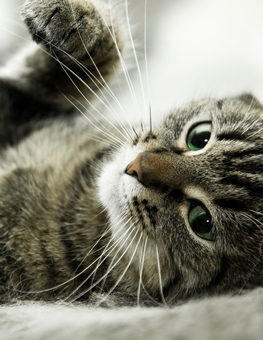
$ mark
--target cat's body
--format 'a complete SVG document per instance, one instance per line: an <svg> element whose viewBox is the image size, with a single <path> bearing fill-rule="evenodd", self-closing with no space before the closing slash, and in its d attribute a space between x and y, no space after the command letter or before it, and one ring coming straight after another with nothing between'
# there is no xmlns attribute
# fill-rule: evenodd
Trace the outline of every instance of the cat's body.
<svg viewBox="0 0 263 340"><path fill-rule="evenodd" d="M115 11L110 11L102 2L80 1L35 1L26 1L22 13L33 37L40 45L20 56L21 65L14 71L10 66L2 70L0 84L1 97L0 212L0 235L1 255L0 262L1 300L8 301L14 298L56 300L92 300L96 293L116 294L117 304L155 303L172 304L183 298L197 294L218 293L262 285L262 194L261 159L263 150L262 131L262 106L250 96L223 100L206 100L188 105L184 108L168 115L164 122L153 128L151 123L134 128L112 125L101 118L92 116L84 110L84 105L90 108L96 92L103 97L102 90L118 66L120 54L125 50L126 34ZM188 141L195 127L205 125L210 136L199 150L190 147ZM205 231L195 231L195 219L203 214L207 217ZM89 117L82 116L80 111Z"/></svg>

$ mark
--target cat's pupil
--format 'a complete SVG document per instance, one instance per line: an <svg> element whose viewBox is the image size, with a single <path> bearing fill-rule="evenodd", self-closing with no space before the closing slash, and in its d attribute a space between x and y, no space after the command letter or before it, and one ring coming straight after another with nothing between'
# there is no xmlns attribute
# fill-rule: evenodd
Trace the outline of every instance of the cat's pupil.
<svg viewBox="0 0 263 340"><path fill-rule="evenodd" d="M208 142L210 138L211 134L211 123L203 123L196 126L190 130L187 140L188 147L192 150L199 150L203 149Z"/></svg>
<svg viewBox="0 0 263 340"><path fill-rule="evenodd" d="M211 217L209 213L205 207L201 205L198 205L191 209L189 213L189 222L192 229L197 235L203 238L209 240L213 240L214 238L214 234L210 231L212 230Z"/></svg>
<svg viewBox="0 0 263 340"><path fill-rule="evenodd" d="M193 224L193 229L198 233L205 234L209 232L210 232L211 228L210 219L208 215L205 212L200 215L196 219Z"/></svg>

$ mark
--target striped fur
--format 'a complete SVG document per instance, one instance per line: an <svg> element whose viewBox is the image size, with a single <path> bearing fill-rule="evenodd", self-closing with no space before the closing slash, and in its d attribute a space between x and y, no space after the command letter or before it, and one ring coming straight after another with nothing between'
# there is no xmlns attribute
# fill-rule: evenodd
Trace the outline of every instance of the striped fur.
<svg viewBox="0 0 263 340"><path fill-rule="evenodd" d="M156 127L139 126L131 129L93 118L85 125L80 114L84 104L90 109L97 93L102 96L101 90L106 87L104 80L108 80L119 66L120 53L124 53L126 36L119 16L101 1L75 0L27 0L22 10L24 20L37 45L22 54L20 72L11 75L4 68L0 73L0 99L1 115L0 142L0 300L6 302L17 298L26 299L80 301L93 301L101 293L102 298L96 303L101 304L108 295L116 297L116 304L171 304L193 295L219 293L262 286L263 276L262 241L263 202L262 153L263 107L250 95L220 101L211 99L190 103L183 108L172 112ZM188 224L190 202L200 202L211 213L214 241L208 241L197 236ZM208 144L200 151L190 151L186 142L189 129L198 122L212 122L212 132ZM141 179L126 174L127 167L140 153L144 154L140 163L147 175Z"/></svg>

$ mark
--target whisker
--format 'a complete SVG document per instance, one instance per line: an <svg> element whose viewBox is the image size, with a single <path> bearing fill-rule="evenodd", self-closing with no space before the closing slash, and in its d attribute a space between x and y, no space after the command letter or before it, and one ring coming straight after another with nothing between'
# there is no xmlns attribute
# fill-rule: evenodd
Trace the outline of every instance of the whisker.
<svg viewBox="0 0 263 340"><path fill-rule="evenodd" d="M120 144L125 145L123 141L118 137L110 130L104 126L102 122L96 118L97 117L93 115L82 103L72 96L70 97L75 100L79 105L93 117L96 122L97 120L97 123L103 127L106 131L108 131L109 134L116 139L118 139L118 144ZM88 117L84 114L83 114L86 119L88 119ZM97 127L97 125L93 125L93 127Z"/></svg>
<svg viewBox="0 0 263 340"><path fill-rule="evenodd" d="M62 67L64 71L65 72L72 83L81 95L96 112L101 116L112 126L125 138L127 139L119 130L116 126L97 110L92 104L79 89L73 80L66 71L65 68L70 72L87 88L91 91L91 92L115 117L121 125L122 129L126 132L127 137L132 138L130 134L128 132L126 128L122 123L116 114L115 112L115 115L112 111L105 103L88 84L85 83L81 77L80 77L72 70L69 67L59 60L59 59L54 52L55 56L55 57L44 49L40 48L43 51L58 62ZM78 61L73 57L63 50L56 46L51 43L53 42L48 42L46 43L54 47L62 52L74 61L85 73L92 81L110 105L112 107L111 105L99 87L94 80L92 80L90 75L87 74L88 71L96 80L97 78L93 74ZM84 67L85 68L87 72L84 71ZM114 96L116 100L117 100L116 96Z"/></svg>
<svg viewBox="0 0 263 340"><path fill-rule="evenodd" d="M152 119L151 104L149 107L150 122L150 132L151 134L153 130Z"/></svg>
<svg viewBox="0 0 263 340"><path fill-rule="evenodd" d="M252 100L248 109L246 113L246 117L250 112L252 108L253 110L253 105L257 104L256 103L256 100L254 104L253 103L255 98L254 97L253 95Z"/></svg>
<svg viewBox="0 0 263 340"><path fill-rule="evenodd" d="M135 129L132 127L132 128L134 132L137 137L138 139L139 137Z"/></svg>
<svg viewBox="0 0 263 340"><path fill-rule="evenodd" d="M28 294L38 294L55 290L62 287L63 286L77 278L84 273L101 258L104 254L101 254L100 257L96 258L91 264L73 277L66 281L54 287L39 291L33 291L25 292ZM132 224L122 236L124 236L120 239L118 240L108 249L109 251L112 247L113 248L112 250L107 256L114 250L128 232L132 228L134 224ZM127 221L124 225L123 227L129 222ZM18 291L24 293L23 291L20 290ZM119 240L119 242L117 245L117 243ZM129 234L128 238L130 236ZM93 274L92 272L91 276ZM83 264L83 261L82 262Z"/></svg>
<svg viewBox="0 0 263 340"><path fill-rule="evenodd" d="M261 225L263 225L263 223L261 222L257 219L252 216L247 214L248 213L242 212L240 212L240 214L246 217L250 220L256 225L259 227L257 224L258 223ZM262 232L261 228L260 229Z"/></svg>
<svg viewBox="0 0 263 340"><path fill-rule="evenodd" d="M105 284L107 279L107 276L105 276L102 282L100 289L103 290ZM111 268L111 267L114 262L116 257L117 257L118 253L118 251L114 256L109 265L109 268ZM121 230L118 230L116 234L113 236L117 237L116 236L119 232ZM132 219L131 217L130 220ZM122 227L121 229L123 229Z"/></svg>
<svg viewBox="0 0 263 340"><path fill-rule="evenodd" d="M108 226L108 228L106 230L99 238L94 244L90 250L84 258L76 269L75 272L76 273L80 267L88 257L89 255L93 254L92 252L93 250L102 239L104 237L109 233L111 229L110 230L110 226Z"/></svg>
<svg viewBox="0 0 263 340"><path fill-rule="evenodd" d="M118 84L119 92L120 93L122 94L122 98L124 98L124 95L122 87L120 83L120 81L116 70L115 67L113 67L115 76L115 78ZM133 131L132 128L132 126L129 116L125 110L122 110L122 112L123 112L128 123L131 130L132 131Z"/></svg>
<svg viewBox="0 0 263 340"><path fill-rule="evenodd" d="M127 233L131 230L130 234L129 234L126 239L127 241L133 231L132 229L135 223L133 223L115 242L106 250L109 251L110 251L101 263L101 265L112 252L113 252L123 239ZM81 288L89 279L94 273L97 269L97 266L88 277L73 291L64 301L68 300L73 294L77 292L77 290ZM99 260L105 255L106 251L105 251L95 260L97 261ZM123 229L125 225L127 225L128 222L126 222L121 229ZM118 253L120 250L119 248ZM112 240L108 241L111 242L111 241ZM107 246L108 248L108 243ZM94 262L93 265L95 262L94 260Z"/></svg>
<svg viewBox="0 0 263 340"><path fill-rule="evenodd" d="M102 137L97 136L89 133L89 137L91 141L93 141L106 145L104 146L109 146L109 145L114 148L114 149L119 150L119 144L115 143L117 142L107 140L104 136L104 138Z"/></svg>
<svg viewBox="0 0 263 340"><path fill-rule="evenodd" d="M136 236L138 232L138 229L128 246L122 254L118 260L109 271L108 269L107 272L97 281L86 290L75 297L74 298L72 301L70 299L70 303L71 302L75 301L87 293L91 290L99 283L104 279L104 277L108 275L112 269L116 267L117 265L125 255L129 248L131 243L132 243ZM72 295L76 293L77 291L88 279L84 279L86 280L76 289L65 299L64 298L64 302L69 299ZM134 229L133 229L127 237L124 243L129 239ZM129 230L133 227L135 223L134 224L133 223L129 229ZM122 249L120 248L119 248L118 252ZM91 276L93 274L92 272ZM117 248L117 245L116 246Z"/></svg>
<svg viewBox="0 0 263 340"><path fill-rule="evenodd" d="M128 139L114 126L115 125L104 117L91 103L80 90L72 79L69 75L65 70L65 68L70 72L86 87L90 90L94 92L77 74L58 59L58 57L53 55L43 48L42 49L39 45L38 48L61 65L64 71L72 82L78 91L82 96L98 114L108 121L108 123L118 130L119 133L126 139ZM4 28L1 28L4 30L28 42L30 42L30 40L23 37L15 33ZM67 96L66 96L60 91L63 96L76 108L79 110L68 98ZM54 46L53 47L59 48L55 46L50 42L46 43ZM89 110L85 107L86 110L91 114ZM86 119L88 118L81 112L82 116L83 114ZM66 54L66 52L60 49L60 50ZM93 124L92 124L95 128L97 127ZM103 133L103 132L104 131L100 130L99 131ZM92 123L91 120L90 123Z"/></svg>
<svg viewBox="0 0 263 340"><path fill-rule="evenodd" d="M142 76L138 59L132 35L131 28L129 20L129 13L128 4L128 0L125 0L126 16L127 23L130 39L132 45L132 49L134 54L134 57L138 72L140 83L143 99L144 106L145 112L146 118L147 116L146 101L145 96L144 87L142 79Z"/></svg>
<svg viewBox="0 0 263 340"><path fill-rule="evenodd" d="M95 81L98 81L102 88L114 99L121 109L124 112L123 108L112 91L103 77L96 64L90 54L86 46L78 29L78 34L82 43L83 46L88 56L99 75L106 87L82 64L76 59L71 56L66 52L64 50L60 49L59 50L66 54L69 57L78 65L89 78L99 91L104 99L106 100L107 104L106 106L106 104L98 94L89 86L84 82L86 86L91 92L105 107L113 116L117 121L120 125L123 130L126 134L128 138L132 138L128 131L126 127L122 122L114 109L109 101ZM73 16L74 16L76 22L76 20L75 15L72 6L72 4L70 4ZM98 112L94 106L92 106L93 108L94 109ZM106 116L102 116L106 119L109 122L105 117ZM115 128L120 132L116 127ZM93 77L95 80L92 79ZM89 104L91 105L90 101Z"/></svg>
<svg viewBox="0 0 263 340"><path fill-rule="evenodd" d="M130 133L117 114L112 105L102 90L106 91L109 95L117 104L117 105L121 105L117 99L117 97L108 91L108 89L96 78L94 74L93 74L82 64L76 59L75 60L75 61L78 65L89 78L95 86L100 93L101 95L107 103L107 105L104 103L100 96L97 95L95 91L91 91L96 97L109 111L117 121L118 122L125 133L127 137L132 139L132 137ZM70 58L74 58L65 52L63 53L67 54ZM121 108L121 109L125 114L126 116L126 113L122 107ZM95 82L98 81L99 85ZM93 77L95 80L91 79ZM129 124L130 126L130 122L128 122ZM101 85L102 89L100 88Z"/></svg>
<svg viewBox="0 0 263 340"><path fill-rule="evenodd" d="M163 290L162 279L160 265L159 254L157 242L156 243L156 254L157 258L158 272L159 279L160 291L161 296L162 300L162 302L166 305L167 305L167 301L166 303L163 293Z"/></svg>
<svg viewBox="0 0 263 340"><path fill-rule="evenodd" d="M136 99L135 93L126 67L124 61L117 44L116 40L113 36L111 31L107 24L106 20L104 18L98 8L97 9L106 25L113 40L117 50L118 55L122 65L127 82L130 88L130 91L133 92L133 97ZM90 90L94 92L84 81L69 68L59 60L46 50L45 49L38 46L38 48L55 60L65 67L70 72L74 74L80 82ZM120 107L120 104L117 99L117 98L113 93L101 74L96 65L91 57L90 57L92 62L93 62L98 74L100 74L101 78L104 82L108 90L110 91L117 102L117 103ZM23 40L29 42L30 40L19 35L7 29L4 28L2 29L18 37ZM75 58L71 56L64 51L58 47L52 44L52 42L45 42L48 44L53 46L54 47L67 55L74 61ZM96 110L96 109L97 108L93 107L95 111L96 111L101 115L101 113ZM82 94L81 94L86 101L87 101L87 98ZM126 112L122 109L126 116L127 116ZM139 112L139 107L137 104L138 110ZM101 100L101 97L97 99ZM93 75L93 77L97 78ZM130 123L129 121L129 125L131 125ZM79 61L78 64L80 64ZM90 101L89 104L91 104ZM105 104L104 101L103 104ZM84 64L83 67L84 69ZM103 115L102 116L105 118Z"/></svg>
<svg viewBox="0 0 263 340"><path fill-rule="evenodd" d="M254 121L252 122L254 123L252 123L247 127L245 131L242 132L242 135L248 131L255 125L257 125L255 124L263 118L260 117ZM249 136L251 137L258 133L258 131L255 131L257 132L252 135Z"/></svg>
<svg viewBox="0 0 263 340"><path fill-rule="evenodd" d="M81 40L82 44L94 67L105 85L108 92L112 97L125 115L129 125L131 126L130 121L125 111L117 98L107 83L99 70L97 66L86 47L86 46L83 40L79 31L78 29L78 33ZM102 14L99 10L97 7L97 9L101 16L110 34L117 49L117 52L121 63L124 63L117 44L117 40L115 35L113 21L112 17L111 6L110 7L111 19L112 23L113 35L105 19ZM114 116L121 125L123 129L129 133L126 128L120 120L120 118L116 115L116 111L114 115ZM72 13L76 21L75 15L71 4L70 3L71 7ZM107 99L107 101L113 110L113 108ZM95 3L94 6L96 6ZM99 100L101 100L100 97ZM110 112L112 112L111 109Z"/></svg>
<svg viewBox="0 0 263 340"><path fill-rule="evenodd" d="M255 213L259 215L263 216L263 212L262 214L261 212L250 209L249 211L252 211L250 212Z"/></svg>
<svg viewBox="0 0 263 340"><path fill-rule="evenodd" d="M148 299L152 301L153 303L154 304L162 307L164 306L163 303L161 303L152 297L147 290L145 285L144 284L142 280L141 285L143 289L145 294L147 295ZM147 285L150 281L150 280L145 284ZM153 280L156 277L152 277Z"/></svg>
<svg viewBox="0 0 263 340"><path fill-rule="evenodd" d="M114 135L106 133L106 132L102 130L97 126L82 112L67 96L62 93L61 93L74 107L78 110L91 125L93 127L100 132L108 137L109 137L114 140L118 142L119 144L124 145L125 145L119 138ZM109 131L106 129L105 127L106 131ZM86 110L89 112L87 109Z"/></svg>
<svg viewBox="0 0 263 340"><path fill-rule="evenodd" d="M129 218L124 225L120 228L118 230L114 235L115 238L124 228L130 221L133 218ZM96 266L95 271L94 271L92 280L91 285L93 284L93 281L96 275L97 270L101 264L103 262L99 261L98 262ZM112 238L107 244L102 254L102 256L101 257L100 255L101 259L106 252L108 250L108 246L109 246L112 240ZM112 221L112 224L117 220L119 224L123 222L122 221L127 217L124 216L122 220L119 220L119 216ZM103 287L106 281L106 277L107 278L106 276L103 281L101 286L101 290L103 290ZM109 249L113 247L115 243L114 243ZM116 255L115 253L114 257L114 259ZM116 241L117 242L120 238Z"/></svg>
<svg viewBox="0 0 263 340"><path fill-rule="evenodd" d="M126 273L129 268L131 263L133 260L138 247L140 242L143 235L143 231L142 230L138 241L136 245L133 253L130 259L130 260L127 265L122 274L119 278L114 285L107 294L96 306L97 307L104 301L107 299L107 298L114 290L118 285ZM135 234L135 238L136 236L139 231L138 228ZM130 248L130 245L129 246Z"/></svg>
<svg viewBox="0 0 263 340"><path fill-rule="evenodd" d="M143 249L142 247L142 251L141 258L142 256L140 263L140 273L138 289L137 296L137 304L139 307L140 303L140 294L142 282L142 276L144 264L145 258L146 249L148 238L148 234L146 238L146 240L145 238Z"/></svg>
<svg viewBox="0 0 263 340"><path fill-rule="evenodd" d="M117 43L115 36L113 20L111 7L110 5L110 10L111 22L112 28L114 33L112 33L105 19L102 14L98 8L97 9L101 16L105 24L108 29L111 36L114 42L118 55L124 74L126 81L128 86L134 103L140 117L140 111L139 106L132 81L131 80L129 73L123 58Z"/></svg>
<svg viewBox="0 0 263 340"><path fill-rule="evenodd" d="M262 248L263 244L261 241L260 250L260 251L257 257L253 256L251 261L251 269L249 273L248 277L246 277L246 280L243 285L240 289L240 293L243 290L246 285L246 284L251 276L253 272L261 260L262 252ZM262 225L263 225L257 218L256 220L253 216L246 214L248 213L243 212L241 214L251 221L257 227L258 227L262 234L262 229L258 224L258 223ZM255 257L258 260L256 261L255 262Z"/></svg>
<svg viewBox="0 0 263 340"><path fill-rule="evenodd" d="M152 133L153 128L152 124L152 120L151 101L150 87L149 76L148 66L147 49L147 6L148 2L149 1L145 0L145 18L144 22L145 26L144 29L144 45L145 63L146 76L147 86L148 95L149 105L149 109L150 127L150 132Z"/></svg>
<svg viewBox="0 0 263 340"><path fill-rule="evenodd" d="M101 116L114 128L128 141L127 137L109 120L102 114L99 111L86 97L79 88L73 80L69 75L65 68L73 74L79 80L96 96L99 98L97 95L77 74L68 67L60 62L60 61L57 57L57 60L60 64L62 68L74 86L87 103ZM108 108L104 102L102 101L106 108ZM97 121L99 120L97 119L96 119ZM94 115L93 117L95 118Z"/></svg>

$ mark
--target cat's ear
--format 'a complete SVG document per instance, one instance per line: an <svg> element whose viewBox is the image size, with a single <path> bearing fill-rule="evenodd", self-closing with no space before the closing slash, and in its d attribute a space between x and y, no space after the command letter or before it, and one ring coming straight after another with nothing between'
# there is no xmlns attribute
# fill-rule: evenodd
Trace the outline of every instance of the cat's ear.
<svg viewBox="0 0 263 340"><path fill-rule="evenodd" d="M237 97L237 99L243 101L246 105L251 106L253 106L253 108L258 108L263 110L263 106L252 94L248 93L245 93Z"/></svg>

